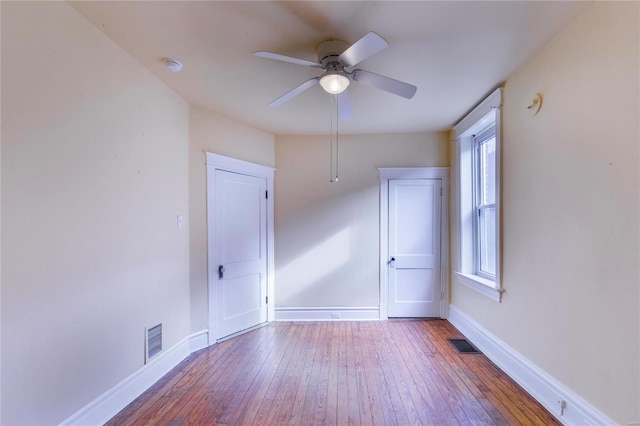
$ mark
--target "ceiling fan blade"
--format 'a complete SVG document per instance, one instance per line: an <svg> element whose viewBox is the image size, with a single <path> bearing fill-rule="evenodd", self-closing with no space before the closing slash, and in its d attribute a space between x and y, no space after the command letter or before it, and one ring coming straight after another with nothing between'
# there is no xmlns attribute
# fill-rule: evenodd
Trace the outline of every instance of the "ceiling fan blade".
<svg viewBox="0 0 640 426"><path fill-rule="evenodd" d="M315 77L305 82L293 89L276 99L269 104L270 107L275 107L280 105L286 102L299 94L315 85L320 79L320 77Z"/></svg>
<svg viewBox="0 0 640 426"><path fill-rule="evenodd" d="M253 53L254 56L286 62L295 64L300 65L318 68L322 68L320 64L310 61L303 59L296 58L269 52L262 51L258 51Z"/></svg>
<svg viewBox="0 0 640 426"><path fill-rule="evenodd" d="M416 92L417 88L416 86L381 75L362 70L354 70L351 77L356 81L371 86L408 99L412 98Z"/></svg>
<svg viewBox="0 0 640 426"><path fill-rule="evenodd" d="M370 32L357 41L348 48L339 56L339 60L344 63L348 67L354 66L362 61L387 47L388 43L380 36L374 32Z"/></svg>
<svg viewBox="0 0 640 426"><path fill-rule="evenodd" d="M347 90L344 90L343 92L337 95L337 99L339 116L340 120L344 121L348 121L352 118L354 114L352 104Z"/></svg>

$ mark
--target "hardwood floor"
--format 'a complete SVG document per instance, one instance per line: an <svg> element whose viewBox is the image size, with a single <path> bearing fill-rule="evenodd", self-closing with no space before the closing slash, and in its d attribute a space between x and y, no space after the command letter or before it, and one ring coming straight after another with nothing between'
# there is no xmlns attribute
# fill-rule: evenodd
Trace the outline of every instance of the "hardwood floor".
<svg viewBox="0 0 640 426"><path fill-rule="evenodd" d="M451 324L442 320L399 320L378 322L274 323L194 353L110 421L107 425L242 425L263 424L318 425L323 424L460 425L546 425L559 424L549 413L482 354L458 354L445 339L463 337Z"/></svg>

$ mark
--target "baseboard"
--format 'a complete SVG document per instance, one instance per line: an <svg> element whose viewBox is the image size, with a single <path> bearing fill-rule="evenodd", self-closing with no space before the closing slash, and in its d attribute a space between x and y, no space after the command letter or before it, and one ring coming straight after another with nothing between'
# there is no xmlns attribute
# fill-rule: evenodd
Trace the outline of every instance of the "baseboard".
<svg viewBox="0 0 640 426"><path fill-rule="evenodd" d="M115 386L79 410L61 423L61 425L103 425L134 400L193 352L208 346L208 331L204 330L186 337L167 350L158 355L148 363Z"/></svg>
<svg viewBox="0 0 640 426"><path fill-rule="evenodd" d="M614 425L614 422L564 385L559 382L487 330L457 307L450 305L448 321L476 346L492 361L539 402L561 422L566 425ZM566 407L562 415L558 402L561 398L566 401Z"/></svg>
<svg viewBox="0 0 640 426"><path fill-rule="evenodd" d="M377 307L291 307L281 308L275 307L275 321L349 321L376 320L380 320L380 309Z"/></svg>
<svg viewBox="0 0 640 426"><path fill-rule="evenodd" d="M205 348L209 346L208 341L208 331L206 329L188 336L190 351L192 353Z"/></svg>

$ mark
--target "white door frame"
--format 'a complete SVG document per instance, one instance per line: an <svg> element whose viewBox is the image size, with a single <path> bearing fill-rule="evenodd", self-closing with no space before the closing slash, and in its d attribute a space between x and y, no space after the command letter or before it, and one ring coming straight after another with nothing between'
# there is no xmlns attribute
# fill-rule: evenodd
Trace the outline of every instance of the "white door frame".
<svg viewBox="0 0 640 426"><path fill-rule="evenodd" d="M449 309L449 215L449 167L413 167L409 168L378 168L380 179L380 309L380 320L388 320L388 308L389 284L388 280L389 260L388 246L389 242L388 211L389 196L388 185L390 179L437 179L441 180L442 195L441 212L440 257L440 281L441 289L440 318L447 318Z"/></svg>
<svg viewBox="0 0 640 426"><path fill-rule="evenodd" d="M274 320L275 293L274 288L274 193L274 168L207 152L206 153L207 179L207 221L208 251L207 255L208 273L208 345L214 344L220 336L216 336L216 309L214 284L218 281L217 274L217 266L213 263L214 245L214 235L215 213L214 204L215 196L216 170L219 170L263 178L266 180L266 186L268 194L267 201L267 270L266 279L268 300L267 307L267 323Z"/></svg>

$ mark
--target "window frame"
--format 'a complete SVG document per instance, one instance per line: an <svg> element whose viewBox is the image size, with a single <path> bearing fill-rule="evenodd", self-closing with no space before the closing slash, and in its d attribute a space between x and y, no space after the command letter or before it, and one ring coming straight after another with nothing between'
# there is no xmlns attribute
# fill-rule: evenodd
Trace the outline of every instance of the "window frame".
<svg viewBox="0 0 640 426"><path fill-rule="evenodd" d="M500 109L502 101L502 89L498 88L482 101L453 128L453 141L455 145L454 166L454 206L456 217L453 225L456 248L454 252L454 282L467 286L500 303L503 290L501 280L501 240L500 236L501 226L500 222L501 214L500 184L501 160L500 150L501 140L501 132ZM493 126L495 130L495 240L495 277L485 273L478 273L479 259L478 235L479 218L475 203L479 195L476 180L477 159L475 137L479 137Z"/></svg>
<svg viewBox="0 0 640 426"><path fill-rule="evenodd" d="M488 204L484 203L482 192L483 183L482 180L482 160L481 149L483 145L492 139L496 139L495 123L492 123L482 130L477 134L472 135L473 140L472 155L474 157L472 161L473 165L472 179L473 193L474 199L472 204L474 209L473 216L474 262L473 273L483 278L493 281L496 279L495 273L491 273L482 269L482 253L481 214L482 210L496 209L495 196L494 190L494 202ZM494 167L496 167L495 148L494 150ZM498 251L494 250L494 258Z"/></svg>

